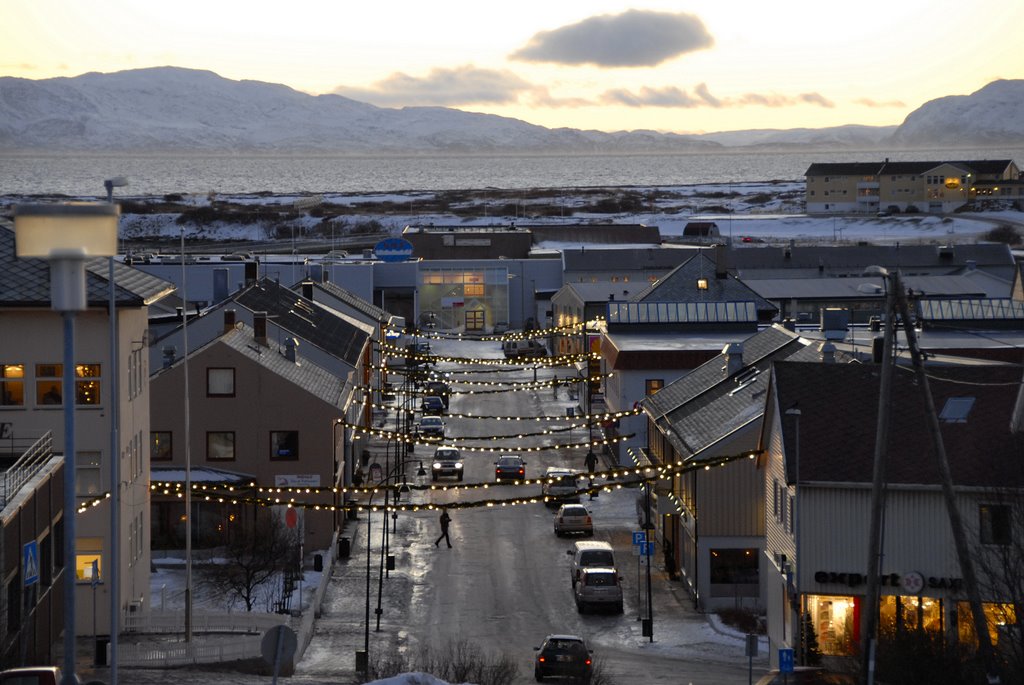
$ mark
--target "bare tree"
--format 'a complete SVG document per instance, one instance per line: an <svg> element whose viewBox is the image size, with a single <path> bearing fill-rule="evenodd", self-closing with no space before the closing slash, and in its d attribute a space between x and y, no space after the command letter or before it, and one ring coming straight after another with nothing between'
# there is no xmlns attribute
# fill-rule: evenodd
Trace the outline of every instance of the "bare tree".
<svg viewBox="0 0 1024 685"><path fill-rule="evenodd" d="M213 564L204 571L204 583L224 596L242 601L250 613L261 596L261 587L270 582L297 557L298 539L295 531L286 527L281 518L269 509L260 509L253 526L232 537L224 552L224 563Z"/></svg>

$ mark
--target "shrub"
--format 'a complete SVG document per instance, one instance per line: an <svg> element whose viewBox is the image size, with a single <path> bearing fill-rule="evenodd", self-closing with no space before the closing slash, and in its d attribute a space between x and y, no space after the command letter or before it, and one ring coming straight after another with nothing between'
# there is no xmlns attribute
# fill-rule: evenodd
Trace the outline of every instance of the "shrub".
<svg viewBox="0 0 1024 685"><path fill-rule="evenodd" d="M1022 238L1013 226L1006 225L998 225L983 235L985 241L1003 243L1013 246L1022 244Z"/></svg>

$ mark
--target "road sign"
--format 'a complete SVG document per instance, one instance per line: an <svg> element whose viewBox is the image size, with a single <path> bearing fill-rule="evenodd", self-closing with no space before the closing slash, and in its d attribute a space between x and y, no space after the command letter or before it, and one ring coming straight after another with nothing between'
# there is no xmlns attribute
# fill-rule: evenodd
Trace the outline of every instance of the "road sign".
<svg viewBox="0 0 1024 685"><path fill-rule="evenodd" d="M647 557L655 556L654 555L655 544L652 540L641 547L643 555Z"/></svg>
<svg viewBox="0 0 1024 685"><path fill-rule="evenodd" d="M399 262L411 259L414 247L409 241L399 238L386 238L375 245L374 252L378 259L385 262Z"/></svg>
<svg viewBox="0 0 1024 685"><path fill-rule="evenodd" d="M24 585L27 587L39 582L39 557L38 542L34 540L24 545L23 558L23 566L22 570L24 579Z"/></svg>
<svg viewBox="0 0 1024 685"><path fill-rule="evenodd" d="M632 531L632 544L635 546L643 545L646 541L646 531Z"/></svg>
<svg viewBox="0 0 1024 685"><path fill-rule="evenodd" d="M779 673L794 673L794 650L791 648L779 648Z"/></svg>

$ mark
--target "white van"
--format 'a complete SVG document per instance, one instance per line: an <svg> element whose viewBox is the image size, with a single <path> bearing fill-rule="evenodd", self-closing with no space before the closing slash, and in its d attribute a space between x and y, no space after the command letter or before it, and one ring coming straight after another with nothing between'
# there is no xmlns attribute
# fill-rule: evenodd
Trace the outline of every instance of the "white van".
<svg viewBox="0 0 1024 685"><path fill-rule="evenodd" d="M570 569L570 579L574 588L580 576L581 569L589 567L615 568L614 552L610 544L602 541L578 541L566 554L572 557Z"/></svg>

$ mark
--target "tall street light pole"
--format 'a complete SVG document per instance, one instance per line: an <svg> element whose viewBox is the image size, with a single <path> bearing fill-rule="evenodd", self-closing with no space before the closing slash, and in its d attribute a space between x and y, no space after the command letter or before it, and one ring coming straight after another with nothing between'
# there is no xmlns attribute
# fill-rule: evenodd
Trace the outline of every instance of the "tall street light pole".
<svg viewBox="0 0 1024 685"><path fill-rule="evenodd" d="M110 570L108 577L110 596L110 658L109 662L111 685L118 685L118 645L120 625L120 592L119 588L120 542L120 450L119 429L120 419L119 348L116 303L115 256L109 256L108 261L110 353L110 390L108 394L110 401L110 501ZM104 181L108 205L113 205L113 188L126 186L128 182L125 177L118 176Z"/></svg>
<svg viewBox="0 0 1024 685"><path fill-rule="evenodd" d="M110 204L77 204L16 205L13 211L16 243L16 257L21 258L37 257L47 259L50 265L51 308L62 313L64 338L63 353L64 456L63 546L64 568L64 685L73 685L78 681L75 672L76 640L75 611L76 567L76 513L75 368L74 362L76 313L87 309L85 261L89 257L114 255L117 250L118 209Z"/></svg>

